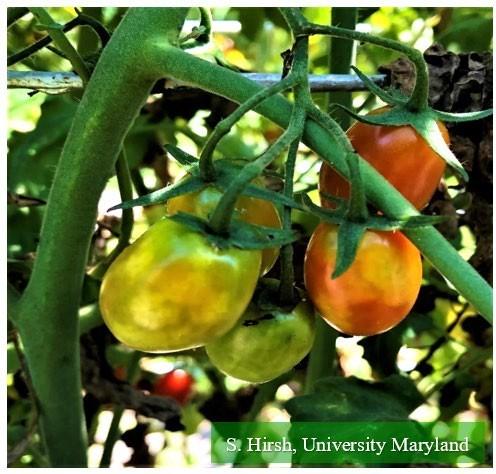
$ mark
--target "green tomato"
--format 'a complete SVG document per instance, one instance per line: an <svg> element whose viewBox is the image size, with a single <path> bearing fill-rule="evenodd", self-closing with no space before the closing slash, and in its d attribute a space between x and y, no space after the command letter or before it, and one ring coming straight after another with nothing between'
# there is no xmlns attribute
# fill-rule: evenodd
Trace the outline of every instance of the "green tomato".
<svg viewBox="0 0 496 474"><path fill-rule="evenodd" d="M206 346L206 351L213 365L226 374L241 380L256 383L262 383L273 379L287 372L303 359L309 352L313 344L315 332L315 322L314 313L311 305L303 301L298 304L291 312L285 312L281 310L271 311L262 311L252 304L233 329Z"/></svg>
<svg viewBox="0 0 496 474"><path fill-rule="evenodd" d="M189 193L169 199L167 203L167 212L171 215L181 212L190 213L206 219L210 217L218 204L222 196L222 192L212 184L199 191ZM261 199L245 196L241 196L237 199L236 206L236 217L250 224L281 229L282 223L277 210L273 203ZM261 275L266 274L274 265L279 255L279 247L263 248L262 255ZM256 182L260 185L261 179Z"/></svg>
<svg viewBox="0 0 496 474"><path fill-rule="evenodd" d="M254 292L261 266L261 251L244 250L232 248L222 250L212 245L204 236L168 218L164 218L152 226L135 242L123 251L111 265L103 278L100 294L100 307L104 321L116 338L129 347L146 352L173 352L202 346L230 330L246 309Z"/></svg>

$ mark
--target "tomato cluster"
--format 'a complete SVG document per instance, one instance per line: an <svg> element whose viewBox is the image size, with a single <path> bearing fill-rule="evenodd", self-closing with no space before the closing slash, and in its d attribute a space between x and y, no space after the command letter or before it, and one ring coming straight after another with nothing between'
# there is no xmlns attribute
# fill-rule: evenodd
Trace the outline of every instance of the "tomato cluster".
<svg viewBox="0 0 496 474"><path fill-rule="evenodd" d="M213 364L226 374L253 382L262 382L276 377L289 370L310 351L314 337L313 309L303 302L290 311L273 310L270 318L253 304L249 306L259 277L269 271L280 253L276 247L263 250L218 249L207 241L206 237L164 216L154 224L135 242L120 254L105 274L101 287L100 306L104 320L116 338L131 348L148 352L173 352L205 346ZM170 199L167 204L167 213L172 216L180 211L208 219L223 193L214 186L210 185L198 191ZM283 227L275 205L267 201L243 196L238 199L235 211L236 217L251 224L279 228ZM174 392L179 384L177 371L158 380L154 392L171 396L184 404L182 396ZM290 352L290 356L281 353L280 347L283 343Z"/></svg>
<svg viewBox="0 0 496 474"><path fill-rule="evenodd" d="M330 278L336 266L337 238L337 226L321 223L311 237L306 253L304 268L305 286L312 301L324 320L343 333L364 336L377 334L388 330L400 322L408 313L416 300L422 280L421 256L417 248L400 232L388 232L366 231L357 251L356 257L350 268L342 275L334 279ZM357 122L348 130L347 134L355 150L379 172L418 209L425 207L439 184L445 169L445 161L435 153L419 134L410 125L396 126L380 126ZM329 208L334 207L334 203L326 199L326 195L348 198L350 194L350 184L328 165L324 162L320 170L319 183L322 205ZM445 125L438 121L438 125L445 142L449 145L449 136ZM388 108L381 108L370 112L378 115Z"/></svg>
<svg viewBox="0 0 496 474"><path fill-rule="evenodd" d="M304 266L304 279L309 302L303 298L291 308L259 305L253 298L259 277L270 270L278 256L279 249L244 250L233 247L219 249L203 235L168 217L182 211L208 220L223 194L212 183L201 190L170 199L166 206L168 215L157 221L135 242L120 254L105 274L101 287L100 306L104 320L117 339L134 349L150 352L173 352L204 346L211 362L225 374L254 383L266 382L290 370L307 355L313 344L315 329L313 304L324 320L341 332L352 335L369 336L389 330L407 316L415 301L423 278L420 252L402 233L367 230L360 242L354 261L347 271L337 278L331 276L336 266L338 226L321 222L314 231L306 251ZM374 126L358 123L347 132L359 155L367 160L419 209L426 205L442 177L445 162L432 151L410 126ZM270 201L241 196L236 203L235 217L251 224L278 228L282 227L278 212ZM191 394L192 377L177 370L159 379L154 390L185 403ZM325 199L326 194L347 198L350 185L325 163L320 172L320 187L324 207L332 207ZM441 123L441 130L447 142L449 138Z"/></svg>

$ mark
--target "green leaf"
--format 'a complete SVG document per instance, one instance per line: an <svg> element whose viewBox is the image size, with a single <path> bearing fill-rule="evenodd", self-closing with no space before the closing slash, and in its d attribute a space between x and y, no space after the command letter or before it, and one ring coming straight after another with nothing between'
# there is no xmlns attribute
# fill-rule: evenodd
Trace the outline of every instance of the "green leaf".
<svg viewBox="0 0 496 474"><path fill-rule="evenodd" d="M338 229L338 239L336 261L335 268L332 274L332 279L337 278L347 271L355 259L358 248L366 229L364 225L355 223L348 221L343 221Z"/></svg>
<svg viewBox="0 0 496 474"><path fill-rule="evenodd" d="M262 29L264 24L265 17L264 8L254 7L250 8L235 8L238 12L238 18L242 26L241 33L249 40L253 42L255 41L258 34Z"/></svg>
<svg viewBox="0 0 496 474"><path fill-rule="evenodd" d="M319 380L316 385L316 393L293 398L286 402L285 407L291 416L291 421L396 421L407 420L410 413L425 401L411 379L397 375L393 375L379 382L369 382L353 377L331 377Z"/></svg>
<svg viewBox="0 0 496 474"><path fill-rule="evenodd" d="M8 144L9 151L7 159L7 184L8 190L14 193L28 196L45 201L47 200L62 148L71 124L77 104L66 97L58 96L46 98L41 107L41 115L34 129L26 133L13 132ZM20 256L36 250L38 238L44 213L44 206L25 208L21 209L12 205L8 205L8 255L13 256Z"/></svg>
<svg viewBox="0 0 496 474"><path fill-rule="evenodd" d="M179 182L135 199L123 202L108 209L108 211L119 209L127 209L138 206L146 206L154 204L158 204L166 202L168 199L192 192L196 191L202 188L206 185L199 177L189 177Z"/></svg>
<svg viewBox="0 0 496 474"><path fill-rule="evenodd" d="M493 34L493 12L492 8L465 8L461 7L452 9L451 18L445 30L440 32L437 36L436 41L446 47L446 49L453 50L453 46L459 51L483 52L488 51L491 47L491 42Z"/></svg>

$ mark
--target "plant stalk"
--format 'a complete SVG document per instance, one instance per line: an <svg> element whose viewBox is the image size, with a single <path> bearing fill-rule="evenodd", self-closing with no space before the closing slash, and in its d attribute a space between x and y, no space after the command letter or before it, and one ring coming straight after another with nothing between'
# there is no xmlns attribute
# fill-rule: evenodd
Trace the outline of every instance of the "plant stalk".
<svg viewBox="0 0 496 474"><path fill-rule="evenodd" d="M79 351L78 310L84 274L100 196L111 173L125 137L158 77L153 71L155 66L148 61L154 55L143 53L147 48L154 49L155 44L163 45L177 38L188 9L164 8L136 8L129 11L116 30L102 54L77 110L60 158L48 200L40 236L40 241L30 281L19 302L16 324L22 340L33 384L41 410L40 425L42 437L51 467L86 467L86 431L84 426L82 406ZM146 31L146 41L135 41Z"/></svg>
<svg viewBox="0 0 496 474"><path fill-rule="evenodd" d="M421 228L403 231L438 271L448 279L462 296L468 300L488 321L492 321L492 288L476 271L470 264L463 259L446 239L432 225ZM243 78L235 72L210 63L179 50L169 48L165 60L163 48L158 47L155 64L166 75L239 103L243 102L260 90L260 86L253 82ZM366 160L361 160L360 167L367 197L374 205L382 209L388 217L401 219L419 214L408 201L381 175ZM318 123L313 120L306 120L303 142L312 149L347 179L348 168L346 162L346 155L349 151L341 148L334 137ZM273 96L253 109L283 128L288 126L291 113L291 104L282 96Z"/></svg>

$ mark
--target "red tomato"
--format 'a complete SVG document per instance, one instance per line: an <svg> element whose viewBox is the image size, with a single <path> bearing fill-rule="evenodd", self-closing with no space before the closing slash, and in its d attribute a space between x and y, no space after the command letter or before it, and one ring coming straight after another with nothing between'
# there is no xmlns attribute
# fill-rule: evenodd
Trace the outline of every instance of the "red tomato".
<svg viewBox="0 0 496 474"><path fill-rule="evenodd" d="M357 336L366 336L382 333L397 325L409 312L417 298L422 278L421 256L418 250L401 232L366 231L358 249L356 257L350 268L335 280L330 278L335 267L337 244L337 226L321 223L316 229L310 240L306 253L304 267L305 284L310 298L321 315L331 326L344 333Z"/></svg>
<svg viewBox="0 0 496 474"><path fill-rule="evenodd" d="M183 405L187 403L192 393L194 378L187 371L180 369L175 369L158 378L154 385L153 393L156 395L168 396L176 400L179 404Z"/></svg>
<svg viewBox="0 0 496 474"><path fill-rule="evenodd" d="M356 152L373 166L381 174L418 209L425 207L435 191L445 171L446 163L440 156L436 154L419 134L410 125L398 126L378 126L357 122L346 132ZM349 183L331 167L327 163L323 163L320 171L319 182L320 191L327 194L345 198L349 197ZM450 143L448 131L442 122L437 122L445 142ZM323 207L333 208L334 204L321 197ZM384 107L371 112L371 115L383 113L388 107Z"/></svg>

